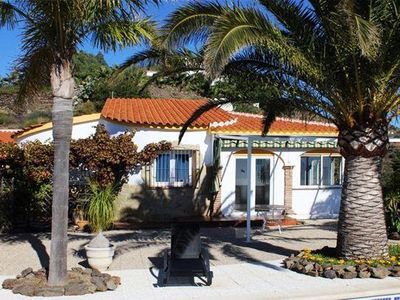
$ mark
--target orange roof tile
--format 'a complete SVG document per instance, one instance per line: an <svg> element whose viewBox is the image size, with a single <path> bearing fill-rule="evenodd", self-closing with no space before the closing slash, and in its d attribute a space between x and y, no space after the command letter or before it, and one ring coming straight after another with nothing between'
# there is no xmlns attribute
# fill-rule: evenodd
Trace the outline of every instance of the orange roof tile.
<svg viewBox="0 0 400 300"><path fill-rule="evenodd" d="M114 98L107 100L102 110L101 115L105 118L112 120L121 122L151 126L181 127L199 107L207 103L207 100L170 99L138 99ZM207 128L212 122L225 122L232 119L231 114L219 108L215 108L205 113L192 124L193 127Z"/></svg>
<svg viewBox="0 0 400 300"><path fill-rule="evenodd" d="M19 131L17 130L0 130L0 143L15 143L15 139L12 137Z"/></svg>
<svg viewBox="0 0 400 300"><path fill-rule="evenodd" d="M320 122L308 122L300 120L280 118L277 118L277 120L273 122L269 130L268 135L306 135L337 136L337 127L331 124ZM213 133L230 134L239 134L259 135L262 133L263 123L263 116L261 115L234 112L230 112L231 116L236 120L221 126L219 125L211 125L211 130Z"/></svg>

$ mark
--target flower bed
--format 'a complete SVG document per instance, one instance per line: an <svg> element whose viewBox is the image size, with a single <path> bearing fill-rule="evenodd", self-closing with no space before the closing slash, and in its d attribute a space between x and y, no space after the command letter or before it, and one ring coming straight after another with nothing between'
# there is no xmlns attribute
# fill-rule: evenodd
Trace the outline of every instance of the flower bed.
<svg viewBox="0 0 400 300"><path fill-rule="evenodd" d="M297 255L293 255L285 259L283 263L286 268L297 272L316 277L323 277L332 279L337 278L349 279L358 278L367 278L371 277L376 278L384 278L388 276L400 277L400 245L393 245L389 247L390 257L387 259L365 260L347 260L335 257L335 249L326 247L319 250L313 251L309 249L305 249Z"/></svg>

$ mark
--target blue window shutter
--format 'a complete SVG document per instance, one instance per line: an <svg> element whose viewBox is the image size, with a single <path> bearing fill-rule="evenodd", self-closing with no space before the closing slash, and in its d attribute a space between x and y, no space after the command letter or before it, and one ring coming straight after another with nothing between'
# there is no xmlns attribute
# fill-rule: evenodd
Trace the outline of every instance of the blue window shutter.
<svg viewBox="0 0 400 300"><path fill-rule="evenodd" d="M189 154L176 154L175 157L175 169L176 181L179 182L189 183Z"/></svg>
<svg viewBox="0 0 400 300"><path fill-rule="evenodd" d="M156 182L169 182L170 180L170 154L161 154L157 157L156 164Z"/></svg>

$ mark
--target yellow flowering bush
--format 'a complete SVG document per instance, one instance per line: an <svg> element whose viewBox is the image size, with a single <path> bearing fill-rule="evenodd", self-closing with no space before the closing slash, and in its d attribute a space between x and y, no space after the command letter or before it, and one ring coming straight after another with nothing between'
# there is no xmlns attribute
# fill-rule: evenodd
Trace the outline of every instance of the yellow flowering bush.
<svg viewBox="0 0 400 300"><path fill-rule="evenodd" d="M382 266L391 266L400 265L400 245L390 245L389 248L390 258L374 259L376 260L370 259L366 260L362 259L355 260L339 258L329 256L313 251L308 248L302 249L302 257L308 261L318 263L324 265L349 265L353 266L360 265L367 265L371 267Z"/></svg>

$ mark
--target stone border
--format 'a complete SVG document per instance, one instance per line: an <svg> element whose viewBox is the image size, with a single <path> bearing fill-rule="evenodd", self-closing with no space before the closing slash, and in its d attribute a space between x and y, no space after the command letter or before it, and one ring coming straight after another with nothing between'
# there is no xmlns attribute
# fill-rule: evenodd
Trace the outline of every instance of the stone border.
<svg viewBox="0 0 400 300"><path fill-rule="evenodd" d="M87 268L85 269L78 267L68 271L66 284L64 286L54 287L47 286L47 270L43 268L35 272L31 267L24 270L14 279L7 279L3 281L2 286L5 289L10 289L15 294L19 294L27 296L38 296L47 297L91 294L97 292L101 292L109 290L115 290L121 283L120 277L102 273L94 269Z"/></svg>
<svg viewBox="0 0 400 300"><path fill-rule="evenodd" d="M309 261L303 257L306 252L302 251L296 256L293 255L283 260L284 267L290 270L307 275L315 277L322 277L331 279L340 278L344 279L363 278L375 278L382 279L388 277L386 276L400 277L400 266L382 266L372 267L365 264L361 264L356 266L348 265L344 264L340 265L320 264L313 261Z"/></svg>

